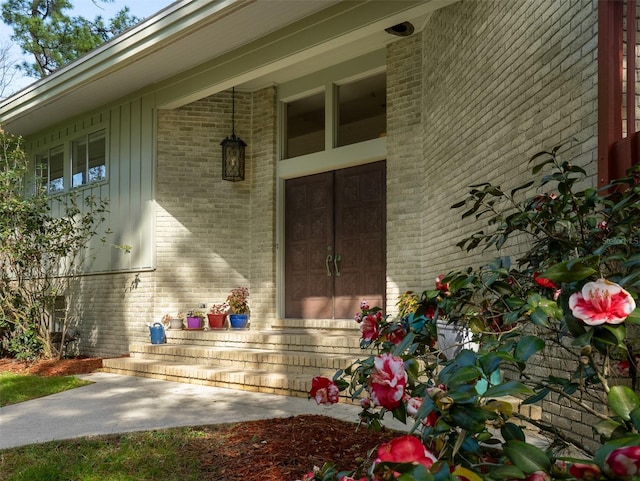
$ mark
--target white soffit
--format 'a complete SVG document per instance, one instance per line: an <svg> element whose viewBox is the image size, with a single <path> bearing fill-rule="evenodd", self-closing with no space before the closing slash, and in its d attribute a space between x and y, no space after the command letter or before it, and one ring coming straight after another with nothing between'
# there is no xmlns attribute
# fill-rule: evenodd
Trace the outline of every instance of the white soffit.
<svg viewBox="0 0 640 481"><path fill-rule="evenodd" d="M408 20L416 19L457 0L405 1L401 0L346 1L330 0L180 0L87 55L48 77L37 82L0 103L0 122L7 131L25 136L37 132L54 124L112 103L136 92L162 90L172 92L162 106L172 108L241 83L248 88L287 80L297 75L381 48L394 38L383 32L385 27ZM329 27L330 36L306 45L287 44L287 37L280 37L280 32L318 32L318 24ZM392 13L360 26L345 24L350 17L339 12L370 10ZM270 44L278 44L283 53L280 58L265 59L264 65L253 60L262 49L269 50ZM245 53L244 65L235 69L228 59L234 59L235 52ZM187 87L178 88L181 83Z"/></svg>

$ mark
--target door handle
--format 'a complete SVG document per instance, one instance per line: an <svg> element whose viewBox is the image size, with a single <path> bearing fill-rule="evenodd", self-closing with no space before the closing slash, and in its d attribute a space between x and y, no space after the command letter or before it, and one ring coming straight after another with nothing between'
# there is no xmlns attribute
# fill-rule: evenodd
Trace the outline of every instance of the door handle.
<svg viewBox="0 0 640 481"><path fill-rule="evenodd" d="M333 258L331 254L330 254L328 255L327 256L325 262L327 272L327 276L329 277L333 276L332 275L330 268L330 262L331 262Z"/></svg>
<svg viewBox="0 0 640 481"><path fill-rule="evenodd" d="M338 263L341 259L341 255L340 254L336 254L334 258L334 262L335 276L338 277L341 275L338 267Z"/></svg>

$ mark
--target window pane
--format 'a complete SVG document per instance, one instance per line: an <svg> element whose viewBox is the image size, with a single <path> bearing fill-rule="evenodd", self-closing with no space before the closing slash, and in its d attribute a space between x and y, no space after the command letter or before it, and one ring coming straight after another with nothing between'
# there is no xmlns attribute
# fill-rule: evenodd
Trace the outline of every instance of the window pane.
<svg viewBox="0 0 640 481"><path fill-rule="evenodd" d="M86 183L87 150L86 137L72 142L72 187L77 187Z"/></svg>
<svg viewBox="0 0 640 481"><path fill-rule="evenodd" d="M105 161L106 157L106 152L105 131L102 130L89 135L89 146L88 177L89 183L101 181L106 179L106 165Z"/></svg>
<svg viewBox="0 0 640 481"><path fill-rule="evenodd" d="M346 84L338 86L338 107L337 120L338 124L336 146L342 146L377 138L385 135L386 131L386 74L382 73L377 75Z"/></svg>
<svg viewBox="0 0 640 481"><path fill-rule="evenodd" d="M52 148L49 152L49 173L48 192L61 192L64 188L64 150L62 145Z"/></svg>
<svg viewBox="0 0 640 481"><path fill-rule="evenodd" d="M325 106L324 93L320 93L291 102L285 104L286 118L286 150L284 158L290 158L325 150Z"/></svg>

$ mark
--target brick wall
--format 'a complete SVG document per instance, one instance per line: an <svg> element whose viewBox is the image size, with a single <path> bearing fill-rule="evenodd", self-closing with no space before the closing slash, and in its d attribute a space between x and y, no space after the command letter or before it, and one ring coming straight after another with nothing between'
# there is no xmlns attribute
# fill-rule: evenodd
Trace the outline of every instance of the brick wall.
<svg viewBox="0 0 640 481"><path fill-rule="evenodd" d="M113 357L128 353L128 343L149 340L149 330L146 324L154 321L154 296L155 284L153 272L132 273L96 275L82 277L73 290L74 294L71 301L78 309L80 322L78 327L79 333L79 340L77 348L81 354L94 356Z"/></svg>
<svg viewBox="0 0 640 481"><path fill-rule="evenodd" d="M387 269L387 306L392 312L397 301L398 295L407 290L421 291L424 287L424 263L425 255L422 236L429 230L424 228L425 221L424 210L421 200L424 196L425 182L425 166L423 161L422 116L422 38L419 33L403 41L393 43L388 49L387 56Z"/></svg>
<svg viewBox="0 0 640 481"><path fill-rule="evenodd" d="M274 309L275 203L275 136L276 102L275 89L271 88L252 93L236 91L235 107L236 135L247 142L245 182L230 182L221 180L221 140L231 134L231 92L224 92L171 111L160 111L158 120L157 229L157 269L156 316L161 317L163 312L174 312L224 300L231 289L240 286L249 287L253 327L264 325Z"/></svg>
<svg viewBox="0 0 640 481"><path fill-rule="evenodd" d="M488 255L466 254L455 244L472 233L486 227L482 220L461 219L462 210L452 210L450 206L464 198L469 184L491 182L509 189L528 181L529 159L536 153L573 138L577 140L562 154L563 158L584 167L592 177L596 173L597 121L597 57L596 46L597 18L595 1L565 2L507 2L498 1L464 1L434 12L422 33L393 43L388 50L388 157L387 162L388 212L388 304L395 304L394 295L407 289L432 288L434 279L438 274L486 260ZM490 251L488 258L499 255Z"/></svg>
<svg viewBox="0 0 640 481"><path fill-rule="evenodd" d="M530 2L489 1L462 1L433 13L420 35L397 41L388 48L388 212L388 305L393 313L397 293L409 289L419 291L434 287L433 281L437 274L484 262L498 256L518 252L519 244L507 246L501 253L491 251L468 254L457 247L455 243L474 232L489 227L481 220L461 219L462 210L451 210L450 206L464 198L467 185L488 181L509 189L528 181L529 159L533 154L573 138L577 141L562 155L564 159L584 167L591 176L595 176L597 153L597 1L558 2L553 0ZM591 442L594 419L571 409L555 397L543 404L545 421L572 430L587 444ZM567 355L550 350L537 362L538 376L549 371L564 376L576 366L567 362Z"/></svg>
<svg viewBox="0 0 640 481"><path fill-rule="evenodd" d="M276 219L277 212L276 199L277 175L277 91L274 86L254 92L252 99L252 134L251 141L253 173L251 181L250 223L252 236L250 249L251 255L250 270L251 274L252 318L252 327L268 328L276 315Z"/></svg>

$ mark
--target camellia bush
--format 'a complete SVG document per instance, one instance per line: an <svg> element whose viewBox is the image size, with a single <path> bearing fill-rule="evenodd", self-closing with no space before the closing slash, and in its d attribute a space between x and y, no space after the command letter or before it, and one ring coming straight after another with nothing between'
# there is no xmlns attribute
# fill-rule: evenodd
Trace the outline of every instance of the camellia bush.
<svg viewBox="0 0 640 481"><path fill-rule="evenodd" d="M391 319L378 308L363 303L356 319L360 324L363 346L375 353L336 373L333 378L314 377L310 394L319 404L334 404L342 396L361 403L361 423L378 430L385 415L408 424L408 433L378 447L357 472L343 472L329 463L306 474L303 480L396 480L409 481L438 480L640 480L640 399L637 392L640 310L636 306L640 284L640 167L636 167L604 189L584 188L586 176L584 169L560 160L560 146L532 157L533 180L507 191L489 183L471 186L467 198L452 207L464 210L462 216L482 219L489 228L463 239L458 245L465 250L496 248L519 254L500 257L484 265L439 275L434 286L419 294L407 291L398 301L399 319ZM514 398L526 405L552 402L582 413L593 428L593 436L580 435L549 420L529 418L514 409ZM443 346L444 331L463 334L459 346ZM522 426L533 426L538 432L535 438Z"/></svg>
<svg viewBox="0 0 640 481"><path fill-rule="evenodd" d="M19 359L60 358L63 353L64 341L79 320L71 286L80 276L83 263L90 258L89 245L106 213L107 201L90 196L82 198L79 191L51 198L43 185L33 185L33 173L22 147L21 139L0 131L0 325L7 333L2 341L4 349ZM64 308L55 317L56 299L65 298ZM52 213L52 206L58 207L59 215Z"/></svg>

